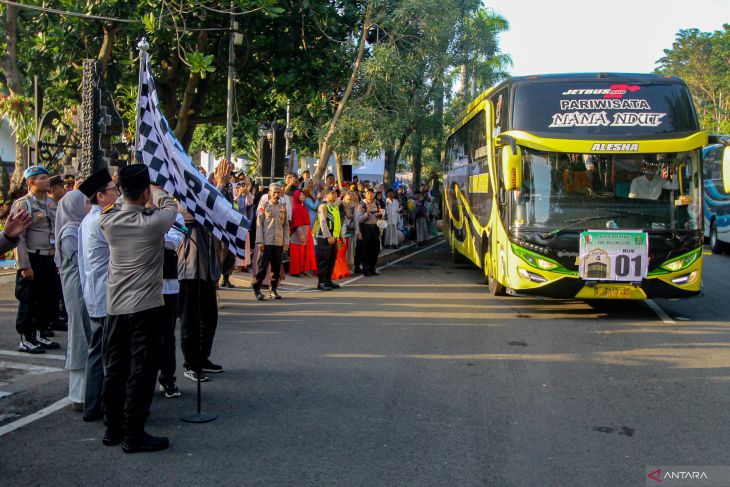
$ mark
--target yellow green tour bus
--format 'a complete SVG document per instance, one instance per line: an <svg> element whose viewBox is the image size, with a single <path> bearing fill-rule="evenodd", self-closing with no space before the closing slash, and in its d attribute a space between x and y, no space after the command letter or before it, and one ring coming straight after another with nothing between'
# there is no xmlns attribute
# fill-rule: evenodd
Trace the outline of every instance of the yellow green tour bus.
<svg viewBox="0 0 730 487"><path fill-rule="evenodd" d="M519 77L509 79L484 92L467 107L448 136L444 160L444 233L455 257L464 256L483 269L491 294L515 293L579 299L636 299L696 296L701 290L703 231L701 150L708 142L708 134L700 130L690 93L683 81L676 77L633 74L592 73ZM730 150L725 148L723 174L728 173Z"/></svg>

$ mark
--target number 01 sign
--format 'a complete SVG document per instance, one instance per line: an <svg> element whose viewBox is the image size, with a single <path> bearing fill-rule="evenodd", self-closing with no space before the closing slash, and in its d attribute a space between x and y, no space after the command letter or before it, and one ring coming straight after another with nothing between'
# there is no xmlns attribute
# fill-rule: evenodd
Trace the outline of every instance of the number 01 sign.
<svg viewBox="0 0 730 487"><path fill-rule="evenodd" d="M580 234L580 245L579 249L580 259L579 274L581 278L588 280L630 281L639 281L647 275L648 267L648 242L647 233L640 231L589 230Z"/></svg>

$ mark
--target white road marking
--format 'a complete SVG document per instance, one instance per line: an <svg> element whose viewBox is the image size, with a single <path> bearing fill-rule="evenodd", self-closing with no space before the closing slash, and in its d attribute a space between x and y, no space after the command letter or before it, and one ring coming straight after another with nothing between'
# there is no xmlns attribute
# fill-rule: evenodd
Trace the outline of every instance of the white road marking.
<svg viewBox="0 0 730 487"><path fill-rule="evenodd" d="M651 299L648 299L644 301L649 308L652 309L659 318L665 324L676 324L676 322L658 305Z"/></svg>
<svg viewBox="0 0 730 487"><path fill-rule="evenodd" d="M15 430L51 414L65 407L69 404L69 400L67 398L63 398L47 407L27 416L3 426L0 429L0 437L1 437Z"/></svg>
<svg viewBox="0 0 730 487"><path fill-rule="evenodd" d="M0 350L0 355L28 358L38 359L65 360L65 356L56 354L30 354L22 352L17 351L5 350Z"/></svg>
<svg viewBox="0 0 730 487"><path fill-rule="evenodd" d="M60 372L65 369L54 367L47 367L16 362L0 361L0 369L6 368L24 371L31 375L39 375L49 373Z"/></svg>

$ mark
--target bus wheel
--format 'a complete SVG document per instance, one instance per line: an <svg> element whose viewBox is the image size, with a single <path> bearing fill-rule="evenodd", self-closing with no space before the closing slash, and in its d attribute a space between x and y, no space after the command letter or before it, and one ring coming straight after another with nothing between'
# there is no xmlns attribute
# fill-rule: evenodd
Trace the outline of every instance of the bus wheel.
<svg viewBox="0 0 730 487"><path fill-rule="evenodd" d="M490 275L487 279L488 279L488 285L490 294L494 296L503 296L507 295L505 286L499 283L494 276Z"/></svg>
<svg viewBox="0 0 730 487"><path fill-rule="evenodd" d="M717 225L716 221L712 221L710 229L710 237L709 242L712 253L717 254L722 253L725 247L724 243L719 240L717 233Z"/></svg>

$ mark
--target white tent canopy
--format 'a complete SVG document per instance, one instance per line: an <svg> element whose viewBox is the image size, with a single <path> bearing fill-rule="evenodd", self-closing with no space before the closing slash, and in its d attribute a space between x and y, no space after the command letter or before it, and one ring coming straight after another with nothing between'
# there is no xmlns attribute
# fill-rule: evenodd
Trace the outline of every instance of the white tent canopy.
<svg viewBox="0 0 730 487"><path fill-rule="evenodd" d="M353 176L357 176L361 181L366 180L381 182L383 178L384 168L384 161L381 157L377 159L368 159L363 165L353 169L352 174Z"/></svg>

